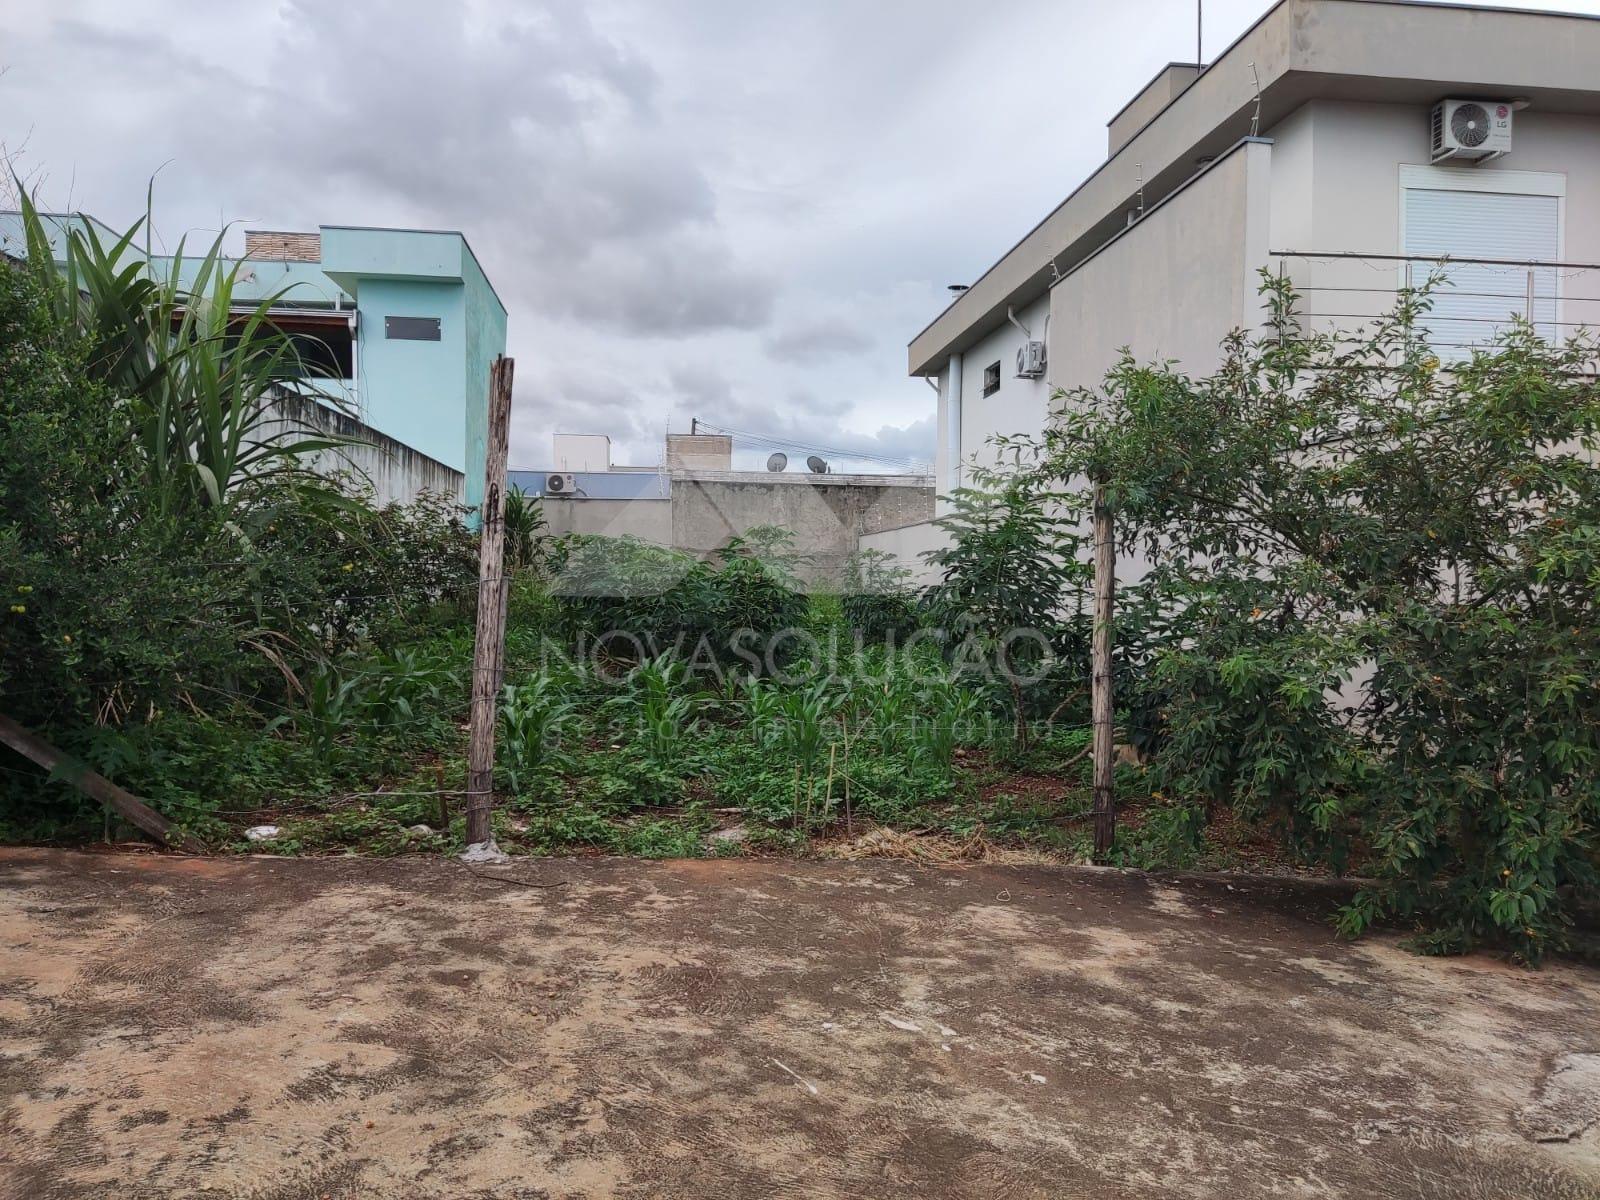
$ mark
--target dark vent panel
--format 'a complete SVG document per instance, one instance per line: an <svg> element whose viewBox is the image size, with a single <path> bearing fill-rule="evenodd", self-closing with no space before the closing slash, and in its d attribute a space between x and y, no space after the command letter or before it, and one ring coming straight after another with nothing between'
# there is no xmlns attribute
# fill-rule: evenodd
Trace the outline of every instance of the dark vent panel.
<svg viewBox="0 0 1600 1200"><path fill-rule="evenodd" d="M386 339L430 341L441 341L441 321L437 317L385 316L385 335Z"/></svg>

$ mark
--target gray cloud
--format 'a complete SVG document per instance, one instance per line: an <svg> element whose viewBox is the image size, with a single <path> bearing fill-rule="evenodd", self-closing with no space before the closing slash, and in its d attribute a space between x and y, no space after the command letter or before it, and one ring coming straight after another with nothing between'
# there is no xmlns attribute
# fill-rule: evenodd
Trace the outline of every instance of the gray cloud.
<svg viewBox="0 0 1600 1200"><path fill-rule="evenodd" d="M807 366L813 366L836 357L861 353L873 348L873 339L860 329L843 321L822 321L789 328L767 340L766 349L769 356L779 362Z"/></svg>
<svg viewBox="0 0 1600 1200"><path fill-rule="evenodd" d="M618 329L642 335L678 335L723 329L748 330L762 328L770 318L776 292L773 281L734 262L724 246L713 239L690 235L671 240L633 240L600 244L564 278L553 281L555 291L546 299L550 309L604 329Z"/></svg>
<svg viewBox="0 0 1600 1200"><path fill-rule="evenodd" d="M857 405L852 397L840 396L825 400L801 391L775 402L769 394L742 395L718 369L704 364L680 365L669 372L668 384L673 394L673 429L688 429L691 418L734 432L737 465L747 466L776 449L790 449L797 460L815 448L843 461L885 460L870 469L893 470L893 463L932 463L935 421L932 414L903 426L885 425L870 435L851 430L848 418Z"/></svg>
<svg viewBox="0 0 1600 1200"><path fill-rule="evenodd" d="M337 223L447 227L465 231L510 311L508 351L518 358L513 460L541 466L552 429L610 433L621 461L655 462L664 427L686 428L691 415L774 437L899 458L932 458L934 397L906 374L905 344L945 303L944 284L974 279L1104 159L1104 122L1166 61L1191 54L1193 0L1105 6L1082 0L1016 0L974 21L966 0L821 0L794 6L737 0L392 0L381 5L272 0L242 6L205 0L57 0L8 6L0 69L0 146L27 146L21 169L53 206L70 202L121 228L142 211L151 174L164 240L234 221L285 229ZM1208 1L1208 47L1221 47L1259 15L1269 0ZM1565 0L1566 7L1600 8L1600 0Z"/></svg>

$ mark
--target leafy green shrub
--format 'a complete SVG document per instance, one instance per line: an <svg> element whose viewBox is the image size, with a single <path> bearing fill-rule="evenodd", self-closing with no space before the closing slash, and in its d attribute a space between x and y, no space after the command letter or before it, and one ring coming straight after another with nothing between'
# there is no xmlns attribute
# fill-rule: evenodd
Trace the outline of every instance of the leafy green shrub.
<svg viewBox="0 0 1600 1200"><path fill-rule="evenodd" d="M1378 878L1341 917L1341 929L1352 934L1387 916L1412 923L1422 949L1453 952L1490 941L1531 962L1564 943L1569 897L1594 890L1600 843L1600 692L1595 673L1600 594L1600 399L1591 340L1580 336L1553 347L1522 323L1446 370L1428 350L1420 319L1430 305L1426 291L1403 294L1398 310L1354 340L1302 333L1288 284L1267 280L1273 322L1265 335L1230 337L1221 369L1207 380L1124 361L1099 390L1068 396L1061 424L1047 435L1045 481L1105 479L1121 543L1137 545L1157 567L1136 622L1119 626L1160 719L1153 773L1183 799L1231 803L1247 816L1269 815L1340 867L1347 861Z"/></svg>
<svg viewBox="0 0 1600 1200"><path fill-rule="evenodd" d="M884 551L862 550L851 556L847 561L841 584L841 620L850 636L861 643L900 645L921 626L922 612L919 597L911 585L911 572Z"/></svg>
<svg viewBox="0 0 1600 1200"><path fill-rule="evenodd" d="M1145 809L1137 829L1119 825L1110 860L1113 865L1149 870L1187 869L1193 866L1199 855L1205 820L1204 810L1197 804L1176 802L1158 805Z"/></svg>
<svg viewBox="0 0 1600 1200"><path fill-rule="evenodd" d="M1077 531L1082 499L1056 484L1052 473L1036 464L1027 470L977 472L978 488L958 488L950 497L951 511L938 522L950 537L950 545L925 556L943 575L926 596L931 620L946 630L948 655L1006 689L1011 701L1013 739L1024 747L1031 736L1028 717L1040 714L1054 691L1040 686L1053 676L1077 687L1085 677L1087 642L1081 617L1089 571L1080 558L1085 539Z"/></svg>
<svg viewBox="0 0 1600 1200"><path fill-rule="evenodd" d="M645 858L700 858L706 853L705 836L709 829L709 822L699 819L688 821L680 820L644 820L633 823L623 828L616 838L615 845L618 852Z"/></svg>
<svg viewBox="0 0 1600 1200"><path fill-rule="evenodd" d="M283 419L265 402L292 390L299 350L263 319L270 297L243 315L231 304L236 273L212 250L178 281L148 277L126 238L105 246L91 229L68 237L65 266L54 263L39 217L29 208L29 263L0 263L0 578L10 596L0 620L0 701L6 713L142 794L160 810L198 829L219 806L332 779L346 764L317 762L290 734L303 728L322 741L335 706L376 726L366 768L382 769L397 738L433 739L444 726L428 711L445 684L405 649L461 615L462 584L471 578L471 543L452 506L435 500L376 512L357 494L313 473L300 454L339 449L318 436L274 435L263 422ZM23 771L0 779L0 800L17 828L65 827L95 812L74 792ZM344 687L343 674L379 646L391 649L386 683Z"/></svg>
<svg viewBox="0 0 1600 1200"><path fill-rule="evenodd" d="M806 602L782 561L763 559L752 544L735 539L715 568L686 553L633 539L578 536L566 539L557 551L553 588L560 614L559 629L570 644L628 663L672 653L701 675L760 674L793 658L794 644L773 645L780 632L804 627Z"/></svg>
<svg viewBox="0 0 1600 1200"><path fill-rule="evenodd" d="M577 797L585 803L607 812L620 813L641 807L661 806L679 803L685 796L684 778L676 767L660 760L636 744L618 746L608 754L593 756L575 769Z"/></svg>
<svg viewBox="0 0 1600 1200"><path fill-rule="evenodd" d="M476 605L476 541L461 522L462 509L452 501L425 494L409 504L370 508L356 489L337 505L292 503L288 499L250 511L241 521L251 533L235 567L238 584L249 601L254 619L281 642L291 642L304 653L333 658L366 643L387 650L413 642L441 624L468 624Z"/></svg>

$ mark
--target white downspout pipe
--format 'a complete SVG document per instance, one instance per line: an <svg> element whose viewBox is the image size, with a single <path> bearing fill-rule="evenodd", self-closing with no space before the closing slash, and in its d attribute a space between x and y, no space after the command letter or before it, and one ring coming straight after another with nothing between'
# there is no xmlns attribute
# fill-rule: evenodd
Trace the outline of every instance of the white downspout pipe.
<svg viewBox="0 0 1600 1200"><path fill-rule="evenodd" d="M954 353L949 356L946 378L946 391L947 477L940 482L940 492L947 494L962 485L962 370L963 358L960 353ZM949 506L943 505L947 512Z"/></svg>

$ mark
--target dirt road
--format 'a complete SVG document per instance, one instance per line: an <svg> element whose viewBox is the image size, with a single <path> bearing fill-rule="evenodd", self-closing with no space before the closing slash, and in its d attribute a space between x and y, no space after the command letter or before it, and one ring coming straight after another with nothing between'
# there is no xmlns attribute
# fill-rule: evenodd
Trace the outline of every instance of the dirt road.
<svg viewBox="0 0 1600 1200"><path fill-rule="evenodd" d="M894 863L536 861L505 869L509 884L441 860L227 860L0 850L0 1197L49 1198L656 1197L1593 1197L1600 1185L1600 972L1560 963L1531 974L1488 959L1419 960L1384 940L1337 944L1326 925L1327 894L1057 868L909 869Z"/></svg>

